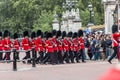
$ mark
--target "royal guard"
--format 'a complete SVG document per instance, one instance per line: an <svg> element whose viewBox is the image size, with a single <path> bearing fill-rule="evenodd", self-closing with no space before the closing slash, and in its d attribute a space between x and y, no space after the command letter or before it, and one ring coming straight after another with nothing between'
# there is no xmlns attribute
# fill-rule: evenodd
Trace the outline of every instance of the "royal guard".
<svg viewBox="0 0 120 80"><path fill-rule="evenodd" d="M6 52L6 54L5 55L4 58L3 58L4 60L10 60L10 53L11 53L12 42L10 41L10 32L7 30L4 31L3 47L5 51L8 51L8 52ZM10 52L9 51L10 51Z"/></svg>
<svg viewBox="0 0 120 80"><path fill-rule="evenodd" d="M74 56L76 60L77 63L79 63L79 46L77 37L77 33L76 31L73 35L73 39L74 51Z"/></svg>
<svg viewBox="0 0 120 80"><path fill-rule="evenodd" d="M82 62L86 62L84 60L84 47L85 49L84 44L83 36L83 32L84 31L80 30L78 32L78 37L79 49L79 53L82 58Z"/></svg>
<svg viewBox="0 0 120 80"><path fill-rule="evenodd" d="M14 39L13 44L13 48L15 48L17 50L20 50L20 44L18 40L18 34L16 32L13 37ZM17 51L16 54L16 59L20 60L19 59L19 52Z"/></svg>
<svg viewBox="0 0 120 80"><path fill-rule="evenodd" d="M42 38L42 34L41 30L38 30L37 33L37 37L36 42L37 52L39 53L39 57L37 59L38 62L42 62L44 56L43 49L43 42L41 36Z"/></svg>
<svg viewBox="0 0 120 80"><path fill-rule="evenodd" d="M58 60L60 64L63 64L63 48L61 35L61 31L57 31L56 36L57 40L56 38L57 42L58 50Z"/></svg>
<svg viewBox="0 0 120 80"><path fill-rule="evenodd" d="M74 34L71 32L69 32L67 36L67 40L69 44L69 56L72 63L74 63L74 55L73 51L74 47L72 40L72 36Z"/></svg>
<svg viewBox="0 0 120 80"><path fill-rule="evenodd" d="M1 50L0 55L0 60L4 59L3 58L3 53L2 50L3 52L3 48L2 41L3 43L2 36L2 32L0 32L0 52Z"/></svg>
<svg viewBox="0 0 120 80"><path fill-rule="evenodd" d="M33 32L31 34L31 49L34 48L35 52L35 60L37 57L37 53L36 55L37 48L35 44L36 44L36 34L37 33ZM37 60L36 59L36 61L37 61Z"/></svg>
<svg viewBox="0 0 120 80"><path fill-rule="evenodd" d="M29 37L29 35L28 31L24 31L23 33L22 46L23 50L27 51L26 52L26 56L22 59L25 60L23 59L28 59L27 63L30 64L31 62L30 50L31 48ZM26 63L24 60L23 63Z"/></svg>
<svg viewBox="0 0 120 80"><path fill-rule="evenodd" d="M120 43L120 39L119 36L120 38L120 33L118 31L118 26L117 25L113 25L112 28L112 34L113 32L112 37L112 45L114 52L111 56L108 61L111 65L112 64L111 61L117 54L118 57L119 62L120 60L120 50L119 45L120 47L119 41Z"/></svg>
<svg viewBox="0 0 120 80"><path fill-rule="evenodd" d="M58 62L58 49L56 37L56 32L58 31L54 30L52 32L52 41L54 49L54 54L56 62L57 64Z"/></svg>
<svg viewBox="0 0 120 80"><path fill-rule="evenodd" d="M63 59L67 62L65 63L69 63L69 44L67 40L67 37L65 36L67 36L65 31L63 31L62 34L62 40L63 46L64 56Z"/></svg>
<svg viewBox="0 0 120 80"><path fill-rule="evenodd" d="M46 36L48 32L46 30L43 34L42 40L43 42L43 52L46 53L46 46L45 48L46 44Z"/></svg>
<svg viewBox="0 0 120 80"><path fill-rule="evenodd" d="M50 63L54 65L55 64L56 64L54 53L54 47L52 41L52 33L48 32L46 36L47 40L46 41L46 53L47 53L44 58L43 62L44 64L50 60Z"/></svg>

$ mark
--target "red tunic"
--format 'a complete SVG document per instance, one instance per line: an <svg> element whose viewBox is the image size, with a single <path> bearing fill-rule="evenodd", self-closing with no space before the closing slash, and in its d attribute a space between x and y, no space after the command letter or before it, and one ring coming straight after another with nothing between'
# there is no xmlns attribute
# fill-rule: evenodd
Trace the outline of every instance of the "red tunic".
<svg viewBox="0 0 120 80"><path fill-rule="evenodd" d="M69 44L67 40L65 39L62 40L63 44L63 48L65 52L68 52L69 50Z"/></svg>
<svg viewBox="0 0 120 80"><path fill-rule="evenodd" d="M79 49L78 44L77 38L74 38L73 41L74 47L74 51L77 52L78 52Z"/></svg>
<svg viewBox="0 0 120 80"><path fill-rule="evenodd" d="M43 52L47 51L46 50L46 39L41 40L43 41Z"/></svg>
<svg viewBox="0 0 120 80"><path fill-rule="evenodd" d="M78 39L79 47L80 49L84 49L84 41L81 37L79 38Z"/></svg>
<svg viewBox="0 0 120 80"><path fill-rule="evenodd" d="M55 38L52 38L52 41L54 45L54 51L58 51L58 49L57 42Z"/></svg>
<svg viewBox="0 0 120 80"><path fill-rule="evenodd" d="M20 42L19 44L18 40L14 40L13 43L13 48L16 48L14 49L19 50L20 46Z"/></svg>
<svg viewBox="0 0 120 80"><path fill-rule="evenodd" d="M3 46L4 50L11 50L11 47L12 43L9 38L4 38L3 41Z"/></svg>
<svg viewBox="0 0 120 80"><path fill-rule="evenodd" d="M112 34L112 36L113 39L112 40L114 48L116 46L118 46L118 37L120 37L120 33L116 33Z"/></svg>
<svg viewBox="0 0 120 80"><path fill-rule="evenodd" d="M3 40L0 40L0 50L3 50Z"/></svg>
<svg viewBox="0 0 120 80"><path fill-rule="evenodd" d="M35 43L36 45L36 40L34 39L32 39L30 45L32 49L34 46L35 51L37 51L36 47Z"/></svg>
<svg viewBox="0 0 120 80"><path fill-rule="evenodd" d="M57 41L58 49L59 51L63 51L62 41L58 40Z"/></svg>
<svg viewBox="0 0 120 80"><path fill-rule="evenodd" d="M22 41L22 46L23 50L29 50L30 48L30 42L28 38L23 38Z"/></svg>
<svg viewBox="0 0 120 80"><path fill-rule="evenodd" d="M43 43L41 38L37 38L36 41L37 52L38 51L43 51Z"/></svg>
<svg viewBox="0 0 120 80"><path fill-rule="evenodd" d="M70 49L71 50L72 50L73 52L74 48L73 44L72 39L69 38L68 41Z"/></svg>
<svg viewBox="0 0 120 80"><path fill-rule="evenodd" d="M46 40L46 52L51 53L55 52L54 51L54 48L52 42L50 40Z"/></svg>

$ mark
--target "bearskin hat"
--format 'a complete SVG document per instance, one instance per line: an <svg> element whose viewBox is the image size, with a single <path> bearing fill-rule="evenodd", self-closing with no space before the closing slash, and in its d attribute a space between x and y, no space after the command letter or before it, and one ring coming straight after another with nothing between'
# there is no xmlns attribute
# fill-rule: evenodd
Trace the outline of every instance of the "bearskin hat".
<svg viewBox="0 0 120 80"><path fill-rule="evenodd" d="M41 32L41 38L44 38L44 34L45 33Z"/></svg>
<svg viewBox="0 0 120 80"><path fill-rule="evenodd" d="M0 32L0 36L2 37L2 32Z"/></svg>
<svg viewBox="0 0 120 80"><path fill-rule="evenodd" d="M16 33L15 32L13 37L14 39L18 38L18 34Z"/></svg>
<svg viewBox="0 0 120 80"><path fill-rule="evenodd" d="M36 33L34 31L33 33L32 31L31 36L32 39L36 37Z"/></svg>
<svg viewBox="0 0 120 80"><path fill-rule="evenodd" d="M56 30L52 30L52 35L55 36L57 32Z"/></svg>
<svg viewBox="0 0 120 80"><path fill-rule="evenodd" d="M66 32L64 30L62 33L62 38L66 37Z"/></svg>
<svg viewBox="0 0 120 80"><path fill-rule="evenodd" d="M41 30L37 30L37 37L40 36L41 36L42 32Z"/></svg>
<svg viewBox="0 0 120 80"><path fill-rule="evenodd" d="M67 38L68 37L72 37L73 33L72 32L68 32Z"/></svg>
<svg viewBox="0 0 120 80"><path fill-rule="evenodd" d="M4 33L4 37L6 37L10 36L10 32L7 30L5 30Z"/></svg>
<svg viewBox="0 0 120 80"><path fill-rule="evenodd" d="M73 32L73 38L77 38L78 35L76 31L74 34Z"/></svg>
<svg viewBox="0 0 120 80"><path fill-rule="evenodd" d="M24 31L23 34L24 38L26 36L30 36L29 35L28 31Z"/></svg>
<svg viewBox="0 0 120 80"><path fill-rule="evenodd" d="M118 31L118 26L117 25L113 25L112 28L112 33L114 33Z"/></svg>
<svg viewBox="0 0 120 80"><path fill-rule="evenodd" d="M47 36L48 31L46 31L43 33L43 37L46 38Z"/></svg>
<svg viewBox="0 0 120 80"><path fill-rule="evenodd" d="M56 36L56 37L60 37L61 35L61 31L57 31Z"/></svg>
<svg viewBox="0 0 120 80"><path fill-rule="evenodd" d="M52 33L48 32L46 36L47 40L49 38L52 38Z"/></svg>
<svg viewBox="0 0 120 80"><path fill-rule="evenodd" d="M81 30L78 31L78 36L81 37L83 36L83 31Z"/></svg>

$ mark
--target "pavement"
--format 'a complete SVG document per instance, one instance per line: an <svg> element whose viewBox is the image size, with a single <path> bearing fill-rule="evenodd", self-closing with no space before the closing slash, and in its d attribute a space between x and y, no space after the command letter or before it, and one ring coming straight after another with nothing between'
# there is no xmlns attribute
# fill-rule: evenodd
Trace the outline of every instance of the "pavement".
<svg viewBox="0 0 120 80"><path fill-rule="evenodd" d="M110 64L106 61L88 61L85 63L79 63L69 64L53 65L43 65L37 64L35 68L34 69L30 63L30 65L26 64L24 64L20 62L17 63L17 69L18 67L17 71L12 71L12 68L13 64L11 63L0 63L0 80L97 80L97 78L110 68L119 63L118 62L116 59L112 61L113 63L114 64Z"/></svg>

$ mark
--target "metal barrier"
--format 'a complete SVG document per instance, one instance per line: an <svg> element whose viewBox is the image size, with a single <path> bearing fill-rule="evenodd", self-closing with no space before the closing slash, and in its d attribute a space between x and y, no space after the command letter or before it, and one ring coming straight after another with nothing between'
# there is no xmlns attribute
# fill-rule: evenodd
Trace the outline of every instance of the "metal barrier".
<svg viewBox="0 0 120 80"><path fill-rule="evenodd" d="M16 55L17 57L16 52L23 52L32 51L32 67L36 67L35 58L35 51L33 47L31 50L16 50L14 47L12 50L6 51L0 51L0 52L4 53L9 52L13 52L13 60L7 60L3 62L7 62L8 61L13 62L13 71L17 71L17 62L20 61L26 61L24 60L17 60L16 57Z"/></svg>

